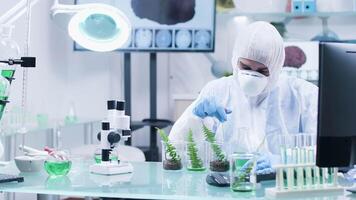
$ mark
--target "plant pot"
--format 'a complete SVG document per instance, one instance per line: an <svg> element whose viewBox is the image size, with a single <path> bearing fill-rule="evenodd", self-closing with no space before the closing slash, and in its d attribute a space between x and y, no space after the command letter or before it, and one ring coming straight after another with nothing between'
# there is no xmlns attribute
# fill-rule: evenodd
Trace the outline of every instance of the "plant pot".
<svg viewBox="0 0 356 200"><path fill-rule="evenodd" d="M182 167L182 163L179 159L179 161L171 160L164 160L163 163L163 168L166 170L178 170L182 169L183 165Z"/></svg>
<svg viewBox="0 0 356 200"><path fill-rule="evenodd" d="M215 142L213 143L206 142L208 147L209 163L210 167L210 171L217 172L225 172L229 170L229 162L227 159L226 153L223 149L224 144Z"/></svg>
<svg viewBox="0 0 356 200"><path fill-rule="evenodd" d="M167 144L162 141L162 154L163 168L166 170L179 170L183 168L184 142L170 142L168 147Z"/></svg>
<svg viewBox="0 0 356 200"><path fill-rule="evenodd" d="M224 172L228 171L230 167L228 166L230 166L228 161L226 160L221 161L219 160L212 160L214 161L210 161L210 170L216 172Z"/></svg>

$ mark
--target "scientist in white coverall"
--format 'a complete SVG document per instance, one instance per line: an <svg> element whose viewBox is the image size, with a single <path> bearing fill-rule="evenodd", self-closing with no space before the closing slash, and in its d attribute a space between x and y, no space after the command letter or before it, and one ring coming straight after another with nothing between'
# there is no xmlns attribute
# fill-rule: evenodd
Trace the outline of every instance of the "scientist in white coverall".
<svg viewBox="0 0 356 200"><path fill-rule="evenodd" d="M266 173L270 171L269 155L278 153L279 149L274 140L269 140L270 135L283 134L316 133L317 125L317 112L318 90L317 86L297 78L280 75L285 58L283 39L278 32L271 24L264 22L254 22L249 25L237 35L232 57L233 76L225 77L209 82L201 91L198 97L185 111L174 125L170 133L169 138L174 141L184 141L189 130L193 131L196 140L204 140L202 129L203 123L215 132L217 140L221 141L227 149L228 144L232 152L239 148L243 148L249 151L259 151L263 156L258 160L256 170L261 173ZM246 135L241 140L241 132Z"/></svg>

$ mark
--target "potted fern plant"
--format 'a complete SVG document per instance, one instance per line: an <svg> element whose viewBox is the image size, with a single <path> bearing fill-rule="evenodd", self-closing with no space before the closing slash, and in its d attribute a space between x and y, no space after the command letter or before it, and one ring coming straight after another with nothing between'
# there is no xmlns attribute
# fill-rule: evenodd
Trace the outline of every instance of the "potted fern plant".
<svg viewBox="0 0 356 200"><path fill-rule="evenodd" d="M206 141L210 144L211 154L209 159L210 169L211 171L220 172L225 172L229 170L229 162L226 155L221 148L221 145L217 143L216 139L215 138L215 134L208 128L204 125L203 126L203 131Z"/></svg>
<svg viewBox="0 0 356 200"><path fill-rule="evenodd" d="M201 155L205 155L205 150L204 143L200 144L200 145L195 142L193 137L193 133L191 129L190 129L187 136L187 155L188 159L187 168L189 171L204 171L206 170L205 163L205 159L202 159Z"/></svg>
<svg viewBox="0 0 356 200"><path fill-rule="evenodd" d="M167 135L164 130L160 129L157 129L160 136L162 140L162 152L163 159L162 157L163 163L163 168L167 170L178 170L182 169L182 162L181 157L178 152L177 149L169 139Z"/></svg>

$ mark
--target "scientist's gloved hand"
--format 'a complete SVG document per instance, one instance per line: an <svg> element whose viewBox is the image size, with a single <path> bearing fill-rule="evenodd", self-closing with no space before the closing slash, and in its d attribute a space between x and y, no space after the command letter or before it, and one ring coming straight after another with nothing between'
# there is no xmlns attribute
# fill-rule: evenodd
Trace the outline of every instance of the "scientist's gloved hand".
<svg viewBox="0 0 356 200"><path fill-rule="evenodd" d="M258 175L265 174L269 174L274 172L274 169L272 169L270 161L266 156L262 156L257 160L256 165L256 174Z"/></svg>
<svg viewBox="0 0 356 200"><path fill-rule="evenodd" d="M232 112L229 110L224 108L220 105L217 104L214 98L210 98L206 99L203 99L198 102L196 106L193 110L193 114L203 119L208 116L217 118L220 122L225 122L227 119L227 114L229 114Z"/></svg>

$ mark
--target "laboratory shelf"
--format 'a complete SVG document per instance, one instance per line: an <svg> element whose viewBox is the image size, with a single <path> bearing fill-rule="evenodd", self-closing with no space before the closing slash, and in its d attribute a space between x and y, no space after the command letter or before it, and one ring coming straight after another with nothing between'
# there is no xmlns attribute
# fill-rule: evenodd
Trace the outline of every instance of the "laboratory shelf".
<svg viewBox="0 0 356 200"><path fill-rule="evenodd" d="M53 130L54 129L58 129L76 126L89 124L98 123L102 120L92 119L84 119L69 123L64 123L63 120L53 120L47 123L46 126L40 126L36 124L32 123L27 123L24 129L19 126L13 127L2 124L0 126L0 137L13 136L13 135L24 134L36 133L36 132Z"/></svg>
<svg viewBox="0 0 356 200"><path fill-rule="evenodd" d="M5 167L0 167L1 172L7 174L20 175L24 177L24 183L10 183L0 184L0 191L5 192L26 193L56 195L100 197L115 198L150 199L173 199L196 200L200 199L209 200L220 200L261 199L266 199L265 192L266 188L274 187L274 181L266 181L258 185L256 191L239 193L235 192L231 192L229 187L221 188L208 185L205 180L208 172L189 172L185 170L177 171L166 171L162 169L162 163L158 162L142 162L132 163L135 171L131 174L111 176L104 176L91 174L88 169L92 161L82 160L72 160L73 165L70 173L66 176L54 178L49 178L45 172L33 173L20 173L13 162ZM307 195L299 194L298 198L309 200L313 199L352 199L353 197L347 192L342 193L324 193L313 195ZM296 199L294 195L294 198L285 198L288 199Z"/></svg>
<svg viewBox="0 0 356 200"><path fill-rule="evenodd" d="M275 13L269 12L265 12L267 13L261 12L246 12L232 11L226 14L233 16L243 16L260 19L268 18L272 17L273 18L291 18L312 17L323 17L321 18L328 17L349 17L356 16L356 11L340 12L309 12L311 13L305 12L298 12L300 13L294 12L296 13L288 12L273 12Z"/></svg>

